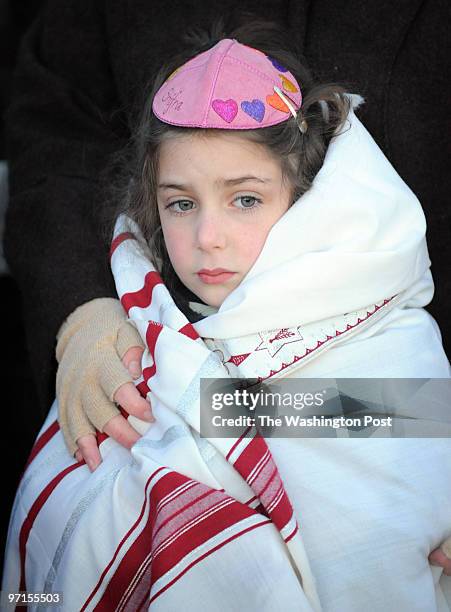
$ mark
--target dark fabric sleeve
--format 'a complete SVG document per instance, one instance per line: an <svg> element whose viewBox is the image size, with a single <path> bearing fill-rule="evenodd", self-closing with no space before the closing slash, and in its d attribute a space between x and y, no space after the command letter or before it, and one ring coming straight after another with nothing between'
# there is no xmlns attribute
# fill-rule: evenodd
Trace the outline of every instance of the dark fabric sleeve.
<svg viewBox="0 0 451 612"><path fill-rule="evenodd" d="M19 55L10 107L6 115L7 143L10 168L10 201L6 219L5 254L12 273L20 288L31 365L38 392L41 413L45 414L54 396L54 377L56 365L54 358L55 336L64 319L79 305L94 298L115 295L107 258L108 246L102 237L101 194L99 188L99 176L111 153L122 146L127 135L124 122L117 110L118 103L109 65L103 30L103 18L99 3L94 0L71 0L62 4L51 0L25 37Z"/></svg>

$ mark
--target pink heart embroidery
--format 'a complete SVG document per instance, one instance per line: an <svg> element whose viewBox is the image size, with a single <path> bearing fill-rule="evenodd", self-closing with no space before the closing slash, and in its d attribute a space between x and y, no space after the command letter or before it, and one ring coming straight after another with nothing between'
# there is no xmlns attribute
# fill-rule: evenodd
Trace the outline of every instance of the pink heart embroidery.
<svg viewBox="0 0 451 612"><path fill-rule="evenodd" d="M211 105L214 111L223 119L230 124L236 116L238 111L238 106L236 102L232 99L224 100L216 99L212 101Z"/></svg>

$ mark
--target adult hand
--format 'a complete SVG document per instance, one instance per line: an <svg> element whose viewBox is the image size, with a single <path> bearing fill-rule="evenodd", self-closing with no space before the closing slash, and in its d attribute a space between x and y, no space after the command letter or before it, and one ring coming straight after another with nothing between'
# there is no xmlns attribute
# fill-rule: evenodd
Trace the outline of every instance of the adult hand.
<svg viewBox="0 0 451 612"><path fill-rule="evenodd" d="M443 569L443 573L448 576L451 576L451 536L442 543L440 547L431 552L428 558L432 565L441 566Z"/></svg>
<svg viewBox="0 0 451 612"><path fill-rule="evenodd" d="M116 392L113 399L115 403L120 405L126 412L139 418L152 422L154 421L150 405L140 394L133 383L129 382L121 386ZM103 432L113 438L126 448L131 448L140 437L139 433L134 429L122 415L118 414L110 419L103 428ZM75 456L78 461L85 461L92 472L95 470L102 461L95 434L88 434L79 437L76 441L79 450L75 451ZM137 346L129 349L122 359L122 363L128 370L132 378L137 380L141 375L141 359L144 348Z"/></svg>
<svg viewBox="0 0 451 612"><path fill-rule="evenodd" d="M119 301L111 298L102 298L91 301L76 309L68 318L59 331L56 353L59 364L57 379L58 418L65 441L70 453L80 461L84 459L92 471L100 464L101 458L95 435L96 430L105 432L129 449L141 436L120 413L114 402L119 404L130 414L146 421L153 422L149 401L143 399L131 380L141 375L140 361L144 347L136 328L128 322L124 311Z"/></svg>

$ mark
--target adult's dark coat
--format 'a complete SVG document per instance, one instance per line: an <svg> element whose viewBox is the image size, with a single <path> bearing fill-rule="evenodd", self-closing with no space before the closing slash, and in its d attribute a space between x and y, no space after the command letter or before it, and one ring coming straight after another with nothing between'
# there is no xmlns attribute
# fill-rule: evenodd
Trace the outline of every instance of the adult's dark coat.
<svg viewBox="0 0 451 612"><path fill-rule="evenodd" d="M17 70L15 91L7 118L9 129L9 154L11 166L11 201L8 215L5 248L10 267L21 288L29 351L43 416L54 396L54 348L56 332L67 315L79 305L96 297L115 295L107 263L107 246L100 241L98 177L110 154L123 145L129 134L129 116L139 93L165 58L178 51L181 35L188 25L207 26L218 14L228 15L237 7L283 23L287 37L297 42L317 76L328 81L346 81L350 90L363 94L367 102L358 113L394 166L420 199L427 215L429 246L437 290L431 310L449 342L451 329L447 299L450 294L450 221L449 190L446 185L449 135L446 128L450 92L447 44L449 36L449 10L447 0L243 0L150 2L146 0L64 0L51 0L24 41Z"/></svg>

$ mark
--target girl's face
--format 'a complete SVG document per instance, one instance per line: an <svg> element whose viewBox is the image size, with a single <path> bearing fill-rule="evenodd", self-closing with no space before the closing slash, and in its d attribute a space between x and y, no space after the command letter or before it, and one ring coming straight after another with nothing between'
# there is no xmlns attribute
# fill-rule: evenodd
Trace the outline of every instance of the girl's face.
<svg viewBox="0 0 451 612"><path fill-rule="evenodd" d="M174 136L163 142L160 148L157 198L159 214L166 247L173 267L181 282L208 305L219 307L227 296L240 284L260 254L270 229L287 210L291 201L292 190L282 179L281 164L274 159L263 145L252 143L243 136L235 133Z"/></svg>

